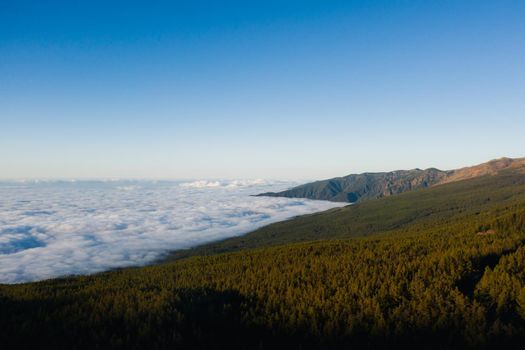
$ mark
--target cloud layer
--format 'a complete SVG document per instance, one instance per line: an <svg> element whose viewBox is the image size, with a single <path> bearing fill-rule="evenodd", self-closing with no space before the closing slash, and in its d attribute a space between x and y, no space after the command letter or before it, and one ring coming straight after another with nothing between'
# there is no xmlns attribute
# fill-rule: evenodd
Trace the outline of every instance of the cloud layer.
<svg viewBox="0 0 525 350"><path fill-rule="evenodd" d="M66 275L92 273L112 268L147 264L171 250L191 247L199 244L248 232L264 225L298 215L310 213L342 205L338 203L285 198L253 197L249 195L262 192L283 190L295 184L283 182L253 181L203 181L185 183L175 182L125 181L89 182L39 182L0 183L0 283L14 283L39 280Z"/></svg>

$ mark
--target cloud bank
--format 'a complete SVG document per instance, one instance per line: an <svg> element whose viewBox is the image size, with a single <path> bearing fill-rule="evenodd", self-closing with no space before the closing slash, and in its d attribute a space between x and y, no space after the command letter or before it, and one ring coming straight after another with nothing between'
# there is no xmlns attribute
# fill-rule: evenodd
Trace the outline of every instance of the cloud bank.
<svg viewBox="0 0 525 350"><path fill-rule="evenodd" d="M255 197L249 196L262 192L283 190L296 184L285 182L271 182L262 180L246 181L211 181L203 180L192 182L114 181L38 182L0 183L0 283L15 283L39 280L73 274L87 274L118 267L144 265L157 259L171 250L191 247L203 243L242 234L268 224L295 216L333 208L343 204L302 199Z"/></svg>

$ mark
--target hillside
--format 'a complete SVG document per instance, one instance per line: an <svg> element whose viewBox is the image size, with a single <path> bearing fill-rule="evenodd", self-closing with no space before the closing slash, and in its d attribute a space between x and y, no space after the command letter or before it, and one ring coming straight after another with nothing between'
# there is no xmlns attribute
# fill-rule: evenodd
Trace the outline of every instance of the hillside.
<svg viewBox="0 0 525 350"><path fill-rule="evenodd" d="M322 348L366 348L419 347L428 349L501 347L521 344L525 339L525 175L513 169L508 169L490 177L480 177L349 206L272 225L245 236L185 252L185 256L194 256L154 266L116 271L89 276L73 277L20 285L0 286L0 343L3 348L48 346L54 348L77 348L156 349L172 347L185 348L274 348L286 346L291 349Z"/></svg>
<svg viewBox="0 0 525 350"><path fill-rule="evenodd" d="M343 239L361 237L372 237L378 235L394 235L416 229L423 231L439 222L449 223L475 220L479 221L488 220L500 214L510 207L519 207L520 203L525 203L525 176L520 169L508 169L492 177L479 177L468 180L460 181L383 198L373 201L367 201L329 210L325 212L301 216L293 219L272 224L245 235L180 251L174 252L169 258L178 258L196 255L206 255L258 247L326 239ZM501 207L506 208L502 210L493 210Z"/></svg>
<svg viewBox="0 0 525 350"><path fill-rule="evenodd" d="M439 170L434 168L426 169L400 170L389 172L355 174L304 184L288 190L276 193L271 192L260 194L260 196L291 197L354 203L370 199L375 199L389 196L409 191L462 180L488 175L494 175L505 169L520 169L525 170L525 158L516 159L506 158L500 158L476 166L446 171Z"/></svg>

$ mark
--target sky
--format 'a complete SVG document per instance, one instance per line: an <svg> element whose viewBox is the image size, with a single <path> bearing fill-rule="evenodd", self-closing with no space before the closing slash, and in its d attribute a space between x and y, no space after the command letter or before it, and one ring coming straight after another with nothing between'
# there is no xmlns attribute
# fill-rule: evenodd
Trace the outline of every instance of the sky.
<svg viewBox="0 0 525 350"><path fill-rule="evenodd" d="M0 178L144 178L167 179L237 178L318 179L358 172L433 167L448 169L480 163L500 156L525 157L525 2L521 0L357 1L96 1L0 1Z"/></svg>

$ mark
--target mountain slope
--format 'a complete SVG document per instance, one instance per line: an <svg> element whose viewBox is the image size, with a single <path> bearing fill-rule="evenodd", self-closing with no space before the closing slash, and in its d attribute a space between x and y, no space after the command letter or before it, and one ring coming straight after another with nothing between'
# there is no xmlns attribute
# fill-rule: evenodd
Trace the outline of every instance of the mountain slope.
<svg viewBox="0 0 525 350"><path fill-rule="evenodd" d="M232 252L207 256L198 256L149 267L119 270L90 276L72 277L18 285L0 285L0 345L4 348L37 348L45 344L50 348L71 349L111 348L116 349L244 349L381 348L468 349L521 347L525 338L525 176L514 169L508 169L492 177L481 177L358 204L291 220L255 232L227 247ZM319 241L291 243L306 239ZM209 252L193 250L198 255Z"/></svg>
<svg viewBox="0 0 525 350"><path fill-rule="evenodd" d="M403 233L409 228L424 231L437 225L435 223L468 221L479 222L492 218L512 208L518 208L525 205L525 176L520 169L506 169L494 176L478 177L387 197L372 201L368 201L333 209L320 213L311 214L272 224L245 235L207 244L186 250L175 251L170 258L178 258L196 255L204 255L298 242L328 239L341 239Z"/></svg>
<svg viewBox="0 0 525 350"><path fill-rule="evenodd" d="M525 170L525 158L516 159L506 158L499 158L476 166L447 171L431 168L423 170L419 169L374 173L352 174L347 176L318 181L298 186L289 190L276 193L263 193L258 196L304 198L354 203L370 199L382 198L412 190L430 187L441 184L473 178L486 175L494 175L505 169L520 169Z"/></svg>

